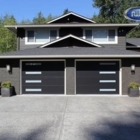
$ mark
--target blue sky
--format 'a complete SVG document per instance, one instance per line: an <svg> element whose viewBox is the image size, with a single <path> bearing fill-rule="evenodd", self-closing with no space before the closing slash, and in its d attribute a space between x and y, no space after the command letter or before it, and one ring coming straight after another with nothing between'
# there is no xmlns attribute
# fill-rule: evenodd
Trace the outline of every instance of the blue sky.
<svg viewBox="0 0 140 140"><path fill-rule="evenodd" d="M92 6L93 2L92 0L55 0L0 0L1 5L0 8L0 14L1 16L7 14L13 14L18 21L18 22L22 20L23 19L28 19L32 20L32 18L36 16L39 11L41 11L45 17L46 16L50 14L50 13L55 16L58 16L62 14L64 10L64 9L68 8L70 11L74 11L74 12L78 13L87 17L92 17L94 13L95 14L96 14L100 11Z"/></svg>

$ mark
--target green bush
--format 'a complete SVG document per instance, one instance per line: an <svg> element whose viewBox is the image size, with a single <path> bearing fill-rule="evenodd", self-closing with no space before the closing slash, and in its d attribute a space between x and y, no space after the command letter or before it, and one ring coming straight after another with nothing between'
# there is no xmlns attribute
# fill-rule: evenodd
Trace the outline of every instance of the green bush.
<svg viewBox="0 0 140 140"><path fill-rule="evenodd" d="M2 88L10 88L11 86L11 82L9 81L4 81L6 82L2 82L1 85Z"/></svg>
<svg viewBox="0 0 140 140"><path fill-rule="evenodd" d="M129 88L135 89L139 88L140 85L138 84L140 83L132 82L129 84Z"/></svg>

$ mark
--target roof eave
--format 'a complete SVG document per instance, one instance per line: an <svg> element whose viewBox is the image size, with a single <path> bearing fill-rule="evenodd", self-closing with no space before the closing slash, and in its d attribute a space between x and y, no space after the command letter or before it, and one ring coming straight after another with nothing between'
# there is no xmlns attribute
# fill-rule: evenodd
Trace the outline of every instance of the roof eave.
<svg viewBox="0 0 140 140"><path fill-rule="evenodd" d="M27 55L20 56L22 55L19 55L15 56L0 56L0 59L9 59L9 58L13 59L17 59L32 58L39 58L37 59L41 58L43 59L44 58L140 58L140 55L31 55L25 56Z"/></svg>

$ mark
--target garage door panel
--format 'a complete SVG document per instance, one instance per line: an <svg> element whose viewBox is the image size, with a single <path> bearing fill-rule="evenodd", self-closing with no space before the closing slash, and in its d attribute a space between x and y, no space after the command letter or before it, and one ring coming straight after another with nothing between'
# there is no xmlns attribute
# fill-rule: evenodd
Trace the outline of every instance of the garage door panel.
<svg viewBox="0 0 140 140"><path fill-rule="evenodd" d="M76 86L78 87L77 92L80 94L86 94L84 93L89 94L119 94L119 93L118 89L113 86L108 88L109 87L103 87L93 86L95 87L87 86Z"/></svg>
<svg viewBox="0 0 140 140"><path fill-rule="evenodd" d="M64 61L28 61L22 63L22 90L23 94L64 94ZM26 90L27 88L27 92Z"/></svg>
<svg viewBox="0 0 140 140"><path fill-rule="evenodd" d="M23 78L22 82L24 86L25 85L39 85L37 84L42 85L44 85L42 86L47 85L64 85L64 77L42 77L44 78L40 77L42 78Z"/></svg>
<svg viewBox="0 0 140 140"><path fill-rule="evenodd" d="M64 94L64 86L23 86L23 94Z"/></svg>
<svg viewBox="0 0 140 140"><path fill-rule="evenodd" d="M119 94L119 61L90 61L86 60L88 61L76 61L76 93L79 94Z"/></svg>
<svg viewBox="0 0 140 140"><path fill-rule="evenodd" d="M22 74L24 77L30 77L28 76L32 77L37 76L38 77L42 76L43 78L45 76L46 77L50 76L48 77L52 76L50 77L63 76L64 76L64 68L63 71L52 71L54 72L46 71L40 71L42 70L34 71L36 70L28 71L23 71Z"/></svg>

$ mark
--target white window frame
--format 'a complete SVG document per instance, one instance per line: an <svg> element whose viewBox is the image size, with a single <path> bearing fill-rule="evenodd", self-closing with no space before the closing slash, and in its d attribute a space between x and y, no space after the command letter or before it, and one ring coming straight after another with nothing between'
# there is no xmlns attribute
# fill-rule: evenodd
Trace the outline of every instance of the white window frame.
<svg viewBox="0 0 140 140"><path fill-rule="evenodd" d="M94 28L84 28L83 31L83 39L87 39L86 38L85 34L86 30L92 30L92 42L100 44L118 44L118 35L117 28L100 28L94 29L96 28L92 29ZM94 38L93 34L94 30L99 30L97 29L101 30L99 29L111 30L115 30L115 41L109 41L109 37L107 34L107 37L108 41L106 42L94 42L93 38L94 40Z"/></svg>
<svg viewBox="0 0 140 140"><path fill-rule="evenodd" d="M57 31L57 35L56 39L60 38L59 37L59 29L58 28L48 29L44 28L47 29L45 30L49 32L49 41L47 42L28 42L28 31L33 31L41 29L42 28L37 29L29 28L31 29L26 29L25 32L25 45L32 45L39 44L43 44L47 43L51 41L50 38L50 31L52 30L56 30ZM35 36L34 39L35 41Z"/></svg>

